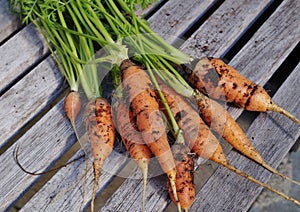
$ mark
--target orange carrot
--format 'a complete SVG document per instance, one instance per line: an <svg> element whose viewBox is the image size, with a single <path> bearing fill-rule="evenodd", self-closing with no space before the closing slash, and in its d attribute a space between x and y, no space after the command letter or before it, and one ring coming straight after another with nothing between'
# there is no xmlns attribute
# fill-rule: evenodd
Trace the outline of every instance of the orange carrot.
<svg viewBox="0 0 300 212"><path fill-rule="evenodd" d="M84 118L85 124L87 129L90 142L91 149L94 159L93 165L94 171L94 183L91 204L92 212L94 209L94 202L96 194L97 187L100 176L101 171L105 160L112 152L115 138L115 130L112 115L111 107L109 103L106 99L102 98L97 98L89 101L85 109Z"/></svg>
<svg viewBox="0 0 300 212"><path fill-rule="evenodd" d="M207 125L202 120L198 114L186 100L169 87L164 84L160 81L159 85L164 94L166 100L170 106L173 115L174 115L178 122L179 127L182 129L185 140L188 145L197 156L206 159L213 161L221 165L243 177L261 186L298 205L300 205L300 202L294 199L275 189L268 185L261 182L241 171L229 164L228 160L227 160L220 144L215 136L211 132Z"/></svg>
<svg viewBox="0 0 300 212"><path fill-rule="evenodd" d="M133 160L135 160L137 164L140 168L143 174L143 184L144 184L142 200L142 211L144 211L147 178L148 168L149 161L151 157L151 152L148 146L144 144L144 142L141 134L138 130L136 125L134 121L133 114L122 100L118 104L117 110L116 119L118 127L119 133L125 146Z"/></svg>
<svg viewBox="0 0 300 212"><path fill-rule="evenodd" d="M206 124L201 118L197 111L193 108L189 102L188 102L171 88L164 83L158 79L159 86L162 91L165 98L178 124L179 128L183 131L183 135L186 143L190 148L194 152L200 157L205 159L209 159L215 162L226 165L227 161L220 145L217 139Z"/></svg>
<svg viewBox="0 0 300 212"><path fill-rule="evenodd" d="M195 67L193 71L186 69L185 70L189 75L189 80L196 88L205 93L209 95L211 98L225 100L238 106L250 111L255 111L262 112L271 111L278 112L286 116L295 122L300 124L300 120L298 119L290 113L273 102L271 98L265 89L243 76L236 70L232 67L224 63L221 59L205 57L199 60Z"/></svg>
<svg viewBox="0 0 300 212"><path fill-rule="evenodd" d="M195 199L194 174L194 162L191 152L190 154L190 150L186 145L182 144L174 144L172 147L172 151L174 158L176 166L176 187L178 196L181 206L184 211L188 211L189 208L193 203ZM176 202L173 195L172 190L169 183L168 184L170 196L173 202L176 204Z"/></svg>
<svg viewBox="0 0 300 212"><path fill-rule="evenodd" d="M179 212L181 210L180 203L177 196L175 183L176 173L175 164L167 137L166 128L159 110L159 107L153 87L152 83L147 74L143 69L133 63L129 60L124 60L121 65L120 68L122 72L123 88L124 95L130 105L134 116L136 116L136 122L139 130L142 134L143 140L147 144L151 151L157 158L161 166L162 170L166 173L172 187L175 200L176 200Z"/></svg>
<svg viewBox="0 0 300 212"><path fill-rule="evenodd" d="M73 126L74 128L75 124L75 121L77 116L80 111L81 107L81 103L80 94L76 91L71 91L66 97L64 102L64 106L66 114L68 118Z"/></svg>
<svg viewBox="0 0 300 212"><path fill-rule="evenodd" d="M254 147L249 140L241 128L238 124L228 112L228 111L217 102L211 99L199 92L195 91L195 96L197 104L198 104L199 112L204 121L210 126L231 145L237 150L247 157L253 160L271 172L282 177L283 178L293 183L300 185L300 182L294 180L282 174L272 167L266 163L259 153Z"/></svg>
<svg viewBox="0 0 300 212"><path fill-rule="evenodd" d="M182 142L178 139L172 147L172 153L175 161L176 167L176 188L181 207L184 211L188 211L189 207L193 204L195 197L195 189L193 181L194 162L190 148L186 145L184 139ZM175 94L175 92L171 94L169 92L171 87L167 87L158 77L157 81L164 96L166 101L175 117L176 121L178 121L179 128L182 128L183 124L188 127L193 121L192 119L186 120L189 123L184 123L180 120L181 118L181 112L186 113L183 111L181 111L183 105L181 101L177 103L175 99L172 98L172 94ZM168 115L166 111L164 106L161 101L159 101L160 107L168 119ZM176 203L170 189L170 185L168 182L170 196L173 202ZM197 130L195 132L189 131L191 137L196 136ZM187 131L183 132L183 137L188 135ZM194 115L199 116L196 112ZM156 96L159 96L158 92ZM195 125L197 129L199 128Z"/></svg>

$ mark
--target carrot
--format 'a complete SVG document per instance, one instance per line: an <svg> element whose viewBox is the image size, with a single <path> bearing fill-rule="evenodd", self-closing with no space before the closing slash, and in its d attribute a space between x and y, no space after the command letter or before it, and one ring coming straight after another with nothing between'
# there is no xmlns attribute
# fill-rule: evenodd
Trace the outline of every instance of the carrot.
<svg viewBox="0 0 300 212"><path fill-rule="evenodd" d="M137 164L141 170L143 174L143 181L144 189L143 187L142 206L142 211L144 211L146 191L147 175L148 171L148 167L149 161L151 157L151 152L148 146L144 144L143 139L141 134L138 130L136 125L134 121L134 118L132 113L123 101L121 100L118 105L116 117L119 133L125 146L129 153L132 159L135 160Z"/></svg>
<svg viewBox="0 0 300 212"><path fill-rule="evenodd" d="M132 110L134 116L136 116L136 121L138 129L142 134L143 139L152 152L157 158L161 166L162 170L166 173L171 185L173 192L175 201L177 202L178 210L181 211L180 203L177 196L175 183L176 175L175 163L170 148L166 132L166 128L159 110L159 107L153 87L152 83L147 74L143 69L133 63L129 60L124 60L120 66L122 74L123 93Z"/></svg>
<svg viewBox="0 0 300 212"><path fill-rule="evenodd" d="M200 117L199 115L185 99L169 87L160 81L159 85L163 92L166 100L170 106L172 113L176 118L179 126L182 130L185 138L188 145L197 156L206 159L213 161L223 166L241 176L267 189L292 202L300 206L300 202L294 199L275 189L268 185L261 182L241 171L229 164L228 160L226 158L221 146L218 141L216 137L213 135L208 127Z"/></svg>
<svg viewBox="0 0 300 212"><path fill-rule="evenodd" d="M115 138L115 130L113 121L112 116L111 107L109 103L106 99L98 97L89 101L85 108L84 117L85 124L88 132L92 154L94 158L93 166L94 170L94 181L92 197L91 204L92 212L94 209L94 202L96 194L97 187L100 176L101 171L105 160L112 152Z"/></svg>
<svg viewBox="0 0 300 212"><path fill-rule="evenodd" d="M196 88L205 93L209 95L211 98L225 100L247 110L252 111L264 112L269 111L277 112L282 114L286 116L298 124L300 124L300 120L284 109L278 105L274 103L270 96L268 94L266 90L261 86L256 84L250 80L243 76L236 70L232 67L226 64L221 60L221 59L205 57L200 59L192 71L188 69L189 68L184 69L189 76L189 80Z"/></svg>
<svg viewBox="0 0 300 212"><path fill-rule="evenodd" d="M170 108L178 124L179 128L183 131L183 135L186 143L199 157L211 160L221 164L226 164L227 162L225 155L221 151L221 147L217 139L206 124L201 118L197 111L192 107L190 103L186 101L183 97L176 93L172 88L168 86L158 79L159 85Z"/></svg>
<svg viewBox="0 0 300 212"><path fill-rule="evenodd" d="M80 94L76 91L72 90L74 91L69 92L69 93L66 97L64 101L64 108L67 116L74 128L75 128L75 121L81 109L81 103Z"/></svg>
<svg viewBox="0 0 300 212"><path fill-rule="evenodd" d="M189 147L185 143L185 138L182 142L180 139L177 139L172 147L172 153L175 161L176 167L176 188L181 207L187 212L189 208L193 203L195 199L195 189L193 181L194 177L193 175L194 169L194 161ZM184 123L186 127L191 122L183 123L179 120L181 117L180 113L181 113L182 106L181 101L177 103L175 99L172 98L170 87L168 87L157 77L157 81L166 101L169 106L172 113L175 117L175 120L179 122L178 127L181 128ZM165 108L161 101L159 101L160 108L164 112L165 116L169 118ZM176 204L173 194L172 195L170 185L168 182L169 191L172 201ZM191 137L195 135L195 131L193 132L189 131ZM183 132L183 136L187 136L187 132ZM199 116L197 113L193 115Z"/></svg>
<svg viewBox="0 0 300 212"><path fill-rule="evenodd" d="M217 102L209 98L201 93L196 91L195 94L197 105L198 103L199 112L206 123L215 131L221 136L231 145L237 150L247 157L251 159L259 164L271 172L293 183L300 185L300 182L294 180L284 175L266 163L259 153L254 147L249 140L239 125L235 121L228 111Z"/></svg>
<svg viewBox="0 0 300 212"><path fill-rule="evenodd" d="M181 206L184 211L188 211L189 208L193 203L195 199L194 174L194 162L191 152L190 154L190 150L186 145L182 144L174 144L172 147L172 154L173 154L176 166L176 187L179 201L180 201ZM168 185L170 196L175 205L176 203L172 191L170 184L169 182Z"/></svg>

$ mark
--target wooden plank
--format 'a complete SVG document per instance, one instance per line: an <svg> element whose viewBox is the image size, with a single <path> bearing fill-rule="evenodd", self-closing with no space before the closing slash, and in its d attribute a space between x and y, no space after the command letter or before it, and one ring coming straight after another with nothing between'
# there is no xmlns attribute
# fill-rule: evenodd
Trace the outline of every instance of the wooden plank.
<svg viewBox="0 0 300 212"><path fill-rule="evenodd" d="M0 124L2 127L0 129L0 148L6 144L12 136L18 133L20 129L30 122L30 120L40 113L42 109L49 105L66 87L64 79L52 57L49 57L41 63L20 81L0 97L0 118Z"/></svg>
<svg viewBox="0 0 300 212"><path fill-rule="evenodd" d="M212 52L216 52L220 49L226 50L240 35L263 9L269 1L226 1L197 31L191 39L188 39L186 44L181 48L186 52L190 51L190 55L194 55L203 56L204 53L199 54L196 48L195 53L186 46L194 46L189 44L189 42L195 42L195 40L200 38L214 28L216 19L220 25L229 27L228 30L224 29L222 34L224 37L218 39L218 42L211 44L210 48L205 53ZM122 206L128 210L136 211L140 210L140 202L141 190L135 188L141 188L143 184L135 185L140 182L128 179L116 192L101 210L102 211L112 210L113 211L123 210ZM148 187L147 196L146 211L154 211L154 205L158 211L160 211L167 206L170 201L167 199L168 193L165 189L164 184L160 184L161 186L156 187L152 191L152 184L156 184L156 180L149 179L147 186ZM235 16L226 15L226 18L219 19L222 14L230 14L232 10L241 12L239 13L235 13ZM123 191L128 191L127 195L124 195ZM235 25L235 28L231 26L232 21ZM255 13L253 8L258 9ZM225 41L227 46L223 46ZM251 10L251 13L245 12ZM128 201L131 203L127 205ZM235 37L231 36L235 34ZM230 41L226 39L230 38ZM219 54L221 54L220 50Z"/></svg>
<svg viewBox="0 0 300 212"><path fill-rule="evenodd" d="M141 178L142 178L141 171L138 169L136 169L131 176L129 176L113 195L99 211L141 211L141 201L143 185ZM153 166L149 168L151 174L148 175L147 188L145 208L145 211L162 211L170 202L169 196L168 192L166 188L167 184L167 180L166 176L161 173L161 170L157 169L159 174L152 170ZM159 166L158 164L155 165Z"/></svg>
<svg viewBox="0 0 300 212"><path fill-rule="evenodd" d="M0 26L0 44L4 40L16 30L20 28L22 24L21 23L18 19L17 15L11 14L9 11L8 5L8 1L6 0L0 0L1 7L0 8L0 21L1 19Z"/></svg>
<svg viewBox="0 0 300 212"><path fill-rule="evenodd" d="M33 210L40 211L81 211L89 206L92 192L93 182L93 175L92 164L90 160L86 161L83 159L72 164L60 170L22 209L21 211L29 211ZM114 176L124 166L127 161L127 157L114 151L106 161L99 181L99 188L104 188L107 186ZM80 151L73 157L74 159L83 154L83 151Z"/></svg>
<svg viewBox="0 0 300 212"><path fill-rule="evenodd" d="M258 84L263 85L267 82L300 41L300 28L298 23L300 19L300 15L297 10L300 6L300 1L285 0L277 9L273 14L255 34L249 41L233 59L230 64L238 70L242 74ZM229 111L234 117L238 117L242 111L234 108L230 108ZM266 61L257 66L257 61L258 61ZM258 68L252 68L256 66Z"/></svg>
<svg viewBox="0 0 300 212"><path fill-rule="evenodd" d="M195 210L200 211L213 211L218 210L229 211L233 210L242 211L247 211L261 190L258 186L228 171L221 166L217 170L197 195L195 204L192 206L191 211ZM279 114L269 113L260 114L252 124L248 131L247 135L260 153L265 160L274 167L277 167L297 139L300 135L300 129L296 124L286 120L286 118ZM280 88L273 98L298 117L300 117L300 112L299 108L300 100L300 63ZM228 156L229 160L238 167L258 179L265 182L270 178L271 174L262 168L246 159L232 150Z"/></svg>
<svg viewBox="0 0 300 212"><path fill-rule="evenodd" d="M23 72L27 68L38 61L38 59L42 57L48 50L48 49L41 34L37 32L37 30L32 23L24 28L11 39L4 43L0 48L0 59L1 57L0 66L0 92Z"/></svg>
<svg viewBox="0 0 300 212"><path fill-rule="evenodd" d="M31 128L13 145L0 156L0 177L1 181L0 200L1 204L0 207L0 211L3 211L10 206L39 178L38 176L32 176L25 173L16 165L14 158L14 153L18 145L21 145L19 152L19 160L27 170L45 170L52 166L76 141L71 127L64 113L63 106L63 101L62 101L53 108Z"/></svg>
<svg viewBox="0 0 300 212"><path fill-rule="evenodd" d="M164 6L149 19L150 27L156 32L163 38L170 43L175 41L194 23L206 12L208 8L215 4L215 0L202 0L186 1L182 2L182 0L173 0L167 2Z"/></svg>
<svg viewBox="0 0 300 212"><path fill-rule="evenodd" d="M209 56L220 57L244 32L255 19L266 7L271 1L267 0L261 1L234 1L230 0L225 2L203 23L180 48L186 53L190 55L195 58L200 58L204 56Z"/></svg>

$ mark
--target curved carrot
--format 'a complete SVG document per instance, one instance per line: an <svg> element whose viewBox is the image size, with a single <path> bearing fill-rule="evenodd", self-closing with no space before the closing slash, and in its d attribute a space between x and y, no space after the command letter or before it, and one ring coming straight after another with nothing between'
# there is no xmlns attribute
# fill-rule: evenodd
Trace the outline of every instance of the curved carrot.
<svg viewBox="0 0 300 212"><path fill-rule="evenodd" d="M249 140L246 135L241 128L235 121L228 111L217 102L211 99L204 95L200 92L195 91L195 96L201 116L208 125L210 126L220 135L232 146L237 150L247 157L253 160L271 172L293 183L300 185L300 182L294 180L284 175L266 163L259 153L254 147Z"/></svg>
<svg viewBox="0 0 300 212"><path fill-rule="evenodd" d="M166 128L159 110L159 105L158 105L152 83L147 74L143 69L133 63L129 60L124 60L121 65L120 68L122 72L123 88L123 92L127 102L130 103L134 117L136 115L136 122L139 130L142 134L143 140L147 144L151 151L157 158L161 166L162 170L166 173L172 187L175 200L176 200L179 212L181 210L180 203L177 196L175 183L176 173L175 164L167 137Z"/></svg>
<svg viewBox="0 0 300 212"><path fill-rule="evenodd" d="M205 58L200 59L193 70L185 69L189 76L189 80L196 88L205 93L209 95L211 98L225 100L247 110L252 111L264 112L268 111L272 111L280 113L286 116L295 122L300 124L300 120L284 109L273 102L271 98L268 94L266 90L261 86L256 84L250 80L243 76L236 70L232 67L226 64L220 59L208 57L203 57Z"/></svg>
<svg viewBox="0 0 300 212"><path fill-rule="evenodd" d="M133 115L132 113L123 101L120 101L117 107L116 119L120 136L121 136L122 140L132 159L136 161L137 164L141 170L143 174L143 184L144 184L142 200L142 211L144 211L147 179L148 167L149 161L151 157L151 152L148 146L144 144L144 142L141 134L138 130L136 125L134 121Z"/></svg>
<svg viewBox="0 0 300 212"><path fill-rule="evenodd" d="M85 124L87 129L90 142L91 149L94 159L93 165L94 171L94 183L92 197L91 206L93 212L94 209L94 202L96 194L97 187L101 172L104 162L111 153L112 152L115 138L115 130L113 121L112 116L111 106L107 100L103 98L97 98L89 101L85 108L84 117Z"/></svg>

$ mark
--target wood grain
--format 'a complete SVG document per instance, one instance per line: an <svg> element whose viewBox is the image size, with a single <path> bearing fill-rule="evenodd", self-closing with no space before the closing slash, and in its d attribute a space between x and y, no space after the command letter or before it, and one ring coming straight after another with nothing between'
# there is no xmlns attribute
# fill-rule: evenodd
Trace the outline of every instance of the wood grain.
<svg viewBox="0 0 300 212"><path fill-rule="evenodd" d="M214 0L204 0L206 1L200 0L189 1L175 0L169 1L158 11L149 19L150 27L163 38L170 43L172 43L181 37L182 34L192 26L192 24L196 22L206 11L210 7L215 4Z"/></svg>
<svg viewBox="0 0 300 212"><path fill-rule="evenodd" d="M62 75L59 71L52 57L49 57L41 63L28 74L20 81L0 97L0 118L0 124L2 127L0 129L0 147L2 147L28 123L57 97L67 86Z"/></svg>
<svg viewBox="0 0 300 212"><path fill-rule="evenodd" d="M0 156L0 176L1 180L0 199L1 204L0 209L2 211L10 206L16 200L34 183L38 180L39 176L31 176L22 171L17 165L14 159L15 158L14 154L18 145L20 145L19 156L19 160L21 163L27 170L32 171L40 170L41 171L49 169L76 141L71 127L65 116L63 109L63 101L62 101L53 108L39 121L31 128L13 145L2 154ZM41 131L41 127L45 129ZM56 120L62 120L59 122Z"/></svg>
<svg viewBox="0 0 300 212"><path fill-rule="evenodd" d="M13 33L20 28L21 28L21 21L19 21L17 15L13 14L12 15L9 11L8 5L8 1L4 0L0 0L1 5L0 10L0 21L1 19L0 26L0 43L4 41L6 39Z"/></svg>
<svg viewBox="0 0 300 212"><path fill-rule="evenodd" d="M41 34L37 32L37 30L32 23L30 24L6 42L0 47L0 92L21 74L24 73L27 68L38 62L38 60L42 58L48 50L48 49Z"/></svg>

